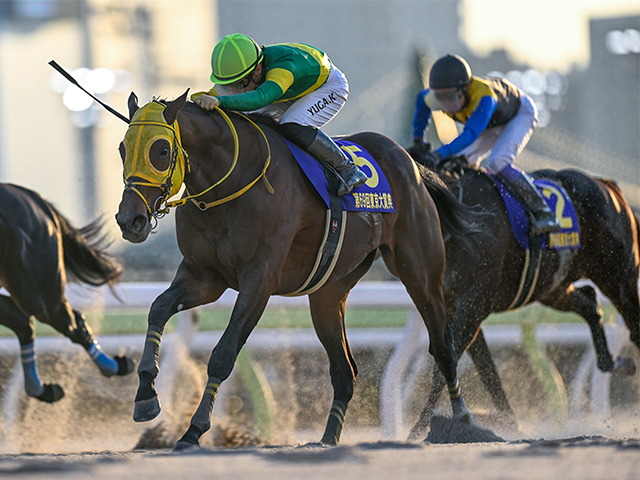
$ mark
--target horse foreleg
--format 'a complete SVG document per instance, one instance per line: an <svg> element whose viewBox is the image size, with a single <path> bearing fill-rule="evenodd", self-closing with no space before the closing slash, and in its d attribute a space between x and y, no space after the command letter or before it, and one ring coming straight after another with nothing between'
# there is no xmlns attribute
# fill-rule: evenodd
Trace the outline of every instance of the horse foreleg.
<svg viewBox="0 0 640 480"><path fill-rule="evenodd" d="M211 415L214 403L221 384L230 375L240 350L260 318L267 304L270 295L266 292L259 292L253 289L248 289L249 293L245 293L241 290L234 306L229 323L218 343L214 348L209 359L207 371L208 375L207 384L200 403L191 420L189 428L176 444L173 449L177 451L194 446L199 446L199 439L210 427ZM258 280L257 284L268 284Z"/></svg>
<svg viewBox="0 0 640 480"><path fill-rule="evenodd" d="M149 313L147 331L142 355L138 366L139 386L136 394L133 418L135 422L143 422L152 420L160 414L161 408L159 398L154 386L154 382L159 373L159 366L160 346L165 326L171 316L178 311L178 305L183 306L178 300L180 296L173 282L172 285L153 301Z"/></svg>

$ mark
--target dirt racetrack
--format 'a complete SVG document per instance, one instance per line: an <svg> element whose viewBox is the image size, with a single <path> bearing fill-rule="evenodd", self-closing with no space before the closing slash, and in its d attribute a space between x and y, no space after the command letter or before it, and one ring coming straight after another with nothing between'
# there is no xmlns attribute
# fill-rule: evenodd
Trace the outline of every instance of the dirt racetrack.
<svg viewBox="0 0 640 480"><path fill-rule="evenodd" d="M314 390L298 392L316 378L328 383L327 377L297 361L297 371L305 374L305 379L269 373L284 384L272 381L278 407L277 436L272 441L276 446L252 446L236 448L216 448L211 437L201 449L177 453L167 450L134 450L141 437L155 423L135 424L131 417L137 380L135 376L105 379L97 375L80 351L79 358L57 354L55 362L43 362L46 378L56 378L64 385L67 395L56 404L45 404L26 397L19 382L14 421L5 410L0 417L0 479L151 479L156 480L189 478L313 480L326 478L385 480L423 479L516 480L640 480L640 414L634 381L612 389L616 396L629 396L629 401L612 403L611 418L597 423L588 412L569 419L559 427L554 425L536 390L533 377L520 370L511 355L503 372L520 422L520 431L513 433L493 422L485 425L506 439L506 443L436 444L384 440L378 422L379 411L367 414L368 406L362 397L373 396L367 384L367 366L375 362L363 362L362 381L344 428L340 447L328 448L304 445L320 438L326 417L327 400L302 403ZM203 364L189 361L179 375L184 384L174 392L174 399L163 397L163 417L169 420L169 406L179 410L178 398L193 398L184 393L192 389L200 396ZM482 396L474 388L470 372L465 381L469 403L477 421L488 408L478 402ZM317 421L303 423L291 419L311 416L317 404ZM180 424L168 443L172 445L187 426ZM216 405L222 410L214 418L225 417L223 406L232 404L221 399ZM228 399L238 400L232 387ZM328 390L321 386L315 389L325 394ZM198 381L185 382L191 375ZM190 415L179 421L189 422Z"/></svg>
<svg viewBox="0 0 640 480"><path fill-rule="evenodd" d="M556 440L540 440L500 444L486 443L443 445L420 443L391 442L358 443L330 448L316 447L245 447L237 449L219 449L205 448L173 454L169 450L48 455L0 455L0 478L15 479L63 479L67 480L94 479L191 479L210 478L233 479L302 479L309 480L333 478L377 480L382 479L450 479L498 480L515 479L638 480L640 476L640 439L611 439L600 435Z"/></svg>

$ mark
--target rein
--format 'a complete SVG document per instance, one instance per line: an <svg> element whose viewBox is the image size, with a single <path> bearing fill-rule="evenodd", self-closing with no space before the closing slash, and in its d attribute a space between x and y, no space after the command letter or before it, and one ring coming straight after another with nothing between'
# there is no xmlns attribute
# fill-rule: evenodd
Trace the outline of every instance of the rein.
<svg viewBox="0 0 640 480"><path fill-rule="evenodd" d="M270 164L271 158L271 154L270 145L266 136L260 127L249 118L242 114L238 113L241 116L255 127L261 134L266 144L268 153L261 174L240 190L224 198L208 203L194 200L198 197L210 191L227 179L232 172L236 168L239 152L239 142L236 129L228 115L222 109L214 107L226 122L230 128L234 141L234 157L230 169L218 182L199 193L194 195L190 195L179 200L172 202L170 206L179 206L185 204L187 200L191 200L202 212L209 208L226 203L242 195L247 191L262 178L269 193L274 195L274 190L266 177L266 171Z"/></svg>
<svg viewBox="0 0 640 480"><path fill-rule="evenodd" d="M271 161L271 150L267 137L258 125L246 116L238 113L259 131L265 142L268 154L263 168L260 175L240 190L224 198L207 203L195 199L209 192L224 182L236 168L239 155L239 141L236 129L228 115L221 108L215 107L230 128L234 142L234 154L230 168L223 177L214 184L199 193L187 196L176 201L165 201L172 187L172 177L178 162L178 150L182 153L186 163L186 168L190 172L190 166L188 154L181 144L179 126L176 119L175 123L176 129L165 123L145 120L141 121L131 122L130 125L153 126L161 126L172 131L177 148L173 149L171 162L167 178L162 184L142 181L125 181L125 189L133 190L143 201L147 209L149 217L157 220L167 214L171 208L181 206L190 200L202 211L228 202L242 195L262 178L269 193L274 195L274 190L266 176L266 171ZM163 192L156 200L152 208L136 186L147 186L161 188Z"/></svg>

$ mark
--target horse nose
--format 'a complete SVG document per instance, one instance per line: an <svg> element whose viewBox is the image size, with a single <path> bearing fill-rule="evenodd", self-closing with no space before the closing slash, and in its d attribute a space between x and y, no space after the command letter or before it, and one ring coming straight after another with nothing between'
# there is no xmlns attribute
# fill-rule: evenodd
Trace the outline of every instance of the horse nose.
<svg viewBox="0 0 640 480"><path fill-rule="evenodd" d="M147 218L141 214L136 214L131 217L118 213L115 217L116 221L120 228L124 238L131 240L134 238L144 235L148 222Z"/></svg>

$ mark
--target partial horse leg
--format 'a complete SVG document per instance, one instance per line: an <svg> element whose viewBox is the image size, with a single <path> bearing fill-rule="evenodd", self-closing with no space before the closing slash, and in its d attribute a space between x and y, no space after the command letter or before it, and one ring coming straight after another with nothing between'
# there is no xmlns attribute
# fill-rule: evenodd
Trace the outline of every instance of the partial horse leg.
<svg viewBox="0 0 640 480"><path fill-rule="evenodd" d="M58 254L58 241L51 240L52 243L44 245L38 250L31 251L28 257L33 263L38 265L39 269L34 269L20 263L21 257L16 257L16 264L10 267L13 274L5 279L7 283L6 287L18 308L28 316L34 316L42 322L50 325L73 342L82 346L87 350L94 362L104 376L123 375L133 372L133 361L125 357L112 357L104 353L90 328L85 322L83 315L73 310L65 298L64 287L66 280L64 273L64 267ZM57 252L52 256L45 253Z"/></svg>
<svg viewBox="0 0 640 480"><path fill-rule="evenodd" d="M432 373L432 385L428 396L426 405L421 412L416 422L409 433L407 440L410 441L422 441L426 436L431 423L431 418L444 388L446 384L444 377L437 364L433 366Z"/></svg>
<svg viewBox="0 0 640 480"><path fill-rule="evenodd" d="M78 311L73 310L63 296L59 300L50 302L48 307L35 314L38 319L50 325L73 342L81 346L87 351L94 363L105 377L126 375L132 372L134 367L133 360L125 356L117 356L113 357L105 353L86 321L84 315Z"/></svg>
<svg viewBox="0 0 640 480"><path fill-rule="evenodd" d="M67 336L74 342L84 347L104 377L110 377L115 375L120 376L126 375L132 372L134 368L134 362L131 358L124 356L111 356L105 353L92 331L90 327L85 321L85 316L77 310L72 309L75 327Z"/></svg>
<svg viewBox="0 0 640 480"><path fill-rule="evenodd" d="M640 300L638 292L638 278L637 273L632 273L622 278L617 282L613 279L609 279L605 282L598 279L592 279L596 284L603 294L607 296L623 318L626 325L630 333L630 339L640 350Z"/></svg>
<svg viewBox="0 0 640 480"><path fill-rule="evenodd" d="M344 316L347 297L351 289L370 267L375 257L374 251L367 258L355 271L340 281L323 288L309 296L310 309L314 328L328 356L330 364L330 375L334 392L332 405L324 433L320 441L321 444L336 446L339 442L341 433L348 405L353 396L357 371L357 365L350 348L347 340L344 322Z"/></svg>
<svg viewBox="0 0 640 480"><path fill-rule="evenodd" d="M454 346L453 332L447 321L442 285L442 277L444 269L444 245L437 221L437 213L431 212L436 222L425 220L423 224L431 227L418 232L414 231L415 225L420 225L420 220L412 218L413 224L406 229L398 228L393 252L386 248L382 249L384 261L390 270L397 273L421 315L429 333L429 351L434 357L439 369L444 375L449 391L450 399L454 416L468 415L469 413L464 403L457 374L458 359ZM419 238L421 243L412 243Z"/></svg>
<svg viewBox="0 0 640 480"><path fill-rule="evenodd" d="M582 316L586 321L591 331L593 341L597 356L597 362L598 368L604 372L612 372L615 363L608 347L602 322L602 309L597 299L595 289L588 285L578 288L571 285L564 290L559 290L541 300L542 303L558 310L563 311L574 312Z"/></svg>
<svg viewBox="0 0 640 480"><path fill-rule="evenodd" d="M510 428L518 430L518 424L515 414L510 405L502 384L482 330L480 327L475 339L468 348L468 352L478 372L480 378L483 384L490 395L494 404L502 413L506 415L506 421Z"/></svg>
<svg viewBox="0 0 640 480"><path fill-rule="evenodd" d="M618 282L614 279L608 278L608 281L604 282L597 278L593 280L600 289L610 300L622 317L629 331L629 338L640 350L640 300L638 292L638 287L637 276L635 272L624 276L623 278L618 278ZM634 375L637 369L635 362L631 357L624 356L620 356L615 359L611 372L618 375Z"/></svg>
<svg viewBox="0 0 640 480"><path fill-rule="evenodd" d="M454 338L455 351L458 359L473 342L474 338L480 330L480 323L488 316L489 308L482 299L467 295L457 298L457 306L451 325ZM412 429L408 437L411 442L424 438L430 425L432 415L446 382L437 363L432 370L432 384L426 405ZM465 307L471 305L471 309Z"/></svg>
<svg viewBox="0 0 640 480"><path fill-rule="evenodd" d="M21 349L21 361L23 369L25 390L28 395L42 401L50 403L56 402L64 396L64 390L57 384L42 384L37 370L35 348L35 323L33 317L26 316L16 305L10 297L2 295L0 297L0 315L1 323L11 329L17 335Z"/></svg>
<svg viewBox="0 0 640 480"><path fill-rule="evenodd" d="M207 368L208 378L206 387L200 403L191 420L190 425L187 431L176 444L174 450L181 450L193 446L199 446L199 439L210 427L211 414L215 400L221 384L230 375L240 350L255 327L266 307L271 292L268 279L261 276L246 282L241 287L228 325L219 341L212 351Z"/></svg>
<svg viewBox="0 0 640 480"><path fill-rule="evenodd" d="M161 342L165 326L169 319L177 312L217 300L227 288L222 279L213 279L205 280L202 275L192 272L183 261L180 265L176 275L169 288L156 298L151 306L148 317L148 329L141 359L138 367L139 385L135 398L135 404L133 418L137 423L151 420L157 417L161 410L159 399L154 384L159 372L159 355Z"/></svg>

